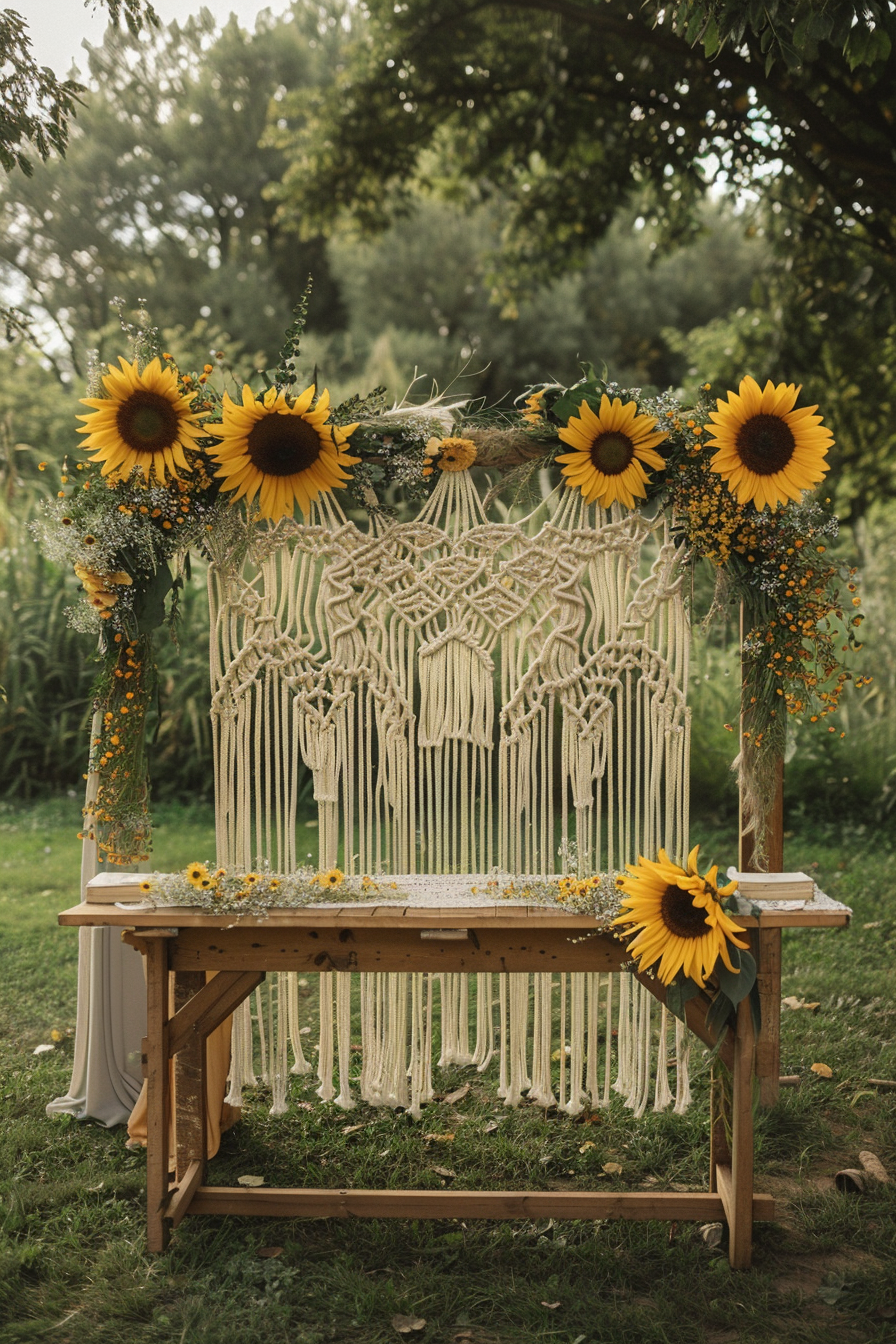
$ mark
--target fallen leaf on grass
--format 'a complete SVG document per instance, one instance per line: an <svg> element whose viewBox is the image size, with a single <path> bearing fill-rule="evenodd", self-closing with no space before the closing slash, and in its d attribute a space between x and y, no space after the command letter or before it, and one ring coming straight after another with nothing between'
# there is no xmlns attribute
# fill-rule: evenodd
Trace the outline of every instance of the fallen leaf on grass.
<svg viewBox="0 0 896 1344"><path fill-rule="evenodd" d="M863 930L870 930L882 927L883 921L878 920L864 923L862 926Z"/></svg>
<svg viewBox="0 0 896 1344"><path fill-rule="evenodd" d="M782 1005L794 1010L802 1009L814 1012L818 1010L820 1006L820 1002L808 1002L793 996L788 996L782 999Z"/></svg>
<svg viewBox="0 0 896 1344"><path fill-rule="evenodd" d="M341 1131L344 1136L367 1128L370 1122L364 1122L345 1126L344 1126Z"/></svg>
<svg viewBox="0 0 896 1344"><path fill-rule="evenodd" d="M840 1297L846 1285L845 1275L833 1272L827 1275L825 1281L817 1290L817 1294L827 1305L834 1305Z"/></svg>
<svg viewBox="0 0 896 1344"><path fill-rule="evenodd" d="M869 1151L861 1151L859 1154L859 1161L866 1172L880 1182L885 1183L889 1182L889 1176L878 1156Z"/></svg>
<svg viewBox="0 0 896 1344"><path fill-rule="evenodd" d="M830 1079L833 1075L832 1069L826 1063L817 1062L810 1065L810 1071L823 1078Z"/></svg>
<svg viewBox="0 0 896 1344"><path fill-rule="evenodd" d="M446 1133L428 1133L424 1135L424 1141L430 1142L448 1143L453 1142L455 1138L455 1132L448 1132Z"/></svg>
<svg viewBox="0 0 896 1344"><path fill-rule="evenodd" d="M237 1178L237 1184L244 1187L259 1187L265 1185L265 1177L257 1175L245 1175Z"/></svg>
<svg viewBox="0 0 896 1344"><path fill-rule="evenodd" d="M622 1165L616 1162L609 1162L602 1164L602 1170L609 1175L620 1174L623 1170Z"/></svg>
<svg viewBox="0 0 896 1344"><path fill-rule="evenodd" d="M445 1178L452 1178L456 1176L456 1172L454 1170L440 1166L433 1166L429 1169L438 1175Z"/></svg>
<svg viewBox="0 0 896 1344"><path fill-rule="evenodd" d="M464 1098L470 1091L470 1084L468 1083L458 1089L445 1096L443 1100L446 1105L455 1104Z"/></svg>
<svg viewBox="0 0 896 1344"><path fill-rule="evenodd" d="M581 1145L578 1150L580 1154L585 1153L588 1149L592 1149L597 1145L592 1141L587 1141Z"/></svg>
<svg viewBox="0 0 896 1344"><path fill-rule="evenodd" d="M551 1302L542 1301L541 1305L547 1309L554 1310L560 1307L561 1303L559 1301Z"/></svg>
<svg viewBox="0 0 896 1344"><path fill-rule="evenodd" d="M406 1334L424 1329L427 1323L425 1319L417 1317L401 1315L391 1317L391 1324L399 1333Z"/></svg>
<svg viewBox="0 0 896 1344"><path fill-rule="evenodd" d="M271 1246L261 1248L257 1251L257 1255L262 1258L278 1258L282 1253L284 1247L278 1246Z"/></svg>
<svg viewBox="0 0 896 1344"><path fill-rule="evenodd" d="M699 1227L699 1233L705 1246L710 1249L715 1249L721 1245L724 1235L724 1224L720 1222L710 1222Z"/></svg>
<svg viewBox="0 0 896 1344"><path fill-rule="evenodd" d="M467 1341L473 1339L473 1330L463 1330L454 1334L453 1341L457 1344L458 1341Z"/></svg>
<svg viewBox="0 0 896 1344"><path fill-rule="evenodd" d="M53 1044L40 1044L34 1048L33 1053L35 1055L40 1055L47 1052L52 1052L55 1048Z"/></svg>
<svg viewBox="0 0 896 1344"><path fill-rule="evenodd" d="M484 1133L488 1134L494 1132L498 1130L500 1126L498 1121L491 1121L485 1126Z"/></svg>

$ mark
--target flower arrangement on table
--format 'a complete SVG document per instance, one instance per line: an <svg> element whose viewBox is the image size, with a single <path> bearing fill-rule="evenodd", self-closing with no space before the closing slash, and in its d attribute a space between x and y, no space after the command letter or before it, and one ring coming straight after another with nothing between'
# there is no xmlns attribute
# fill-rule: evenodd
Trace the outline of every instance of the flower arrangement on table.
<svg viewBox="0 0 896 1344"><path fill-rule="evenodd" d="M713 993L706 1024L717 1032L733 1020L739 1003L749 994L757 1031L759 1024L759 997L756 982L757 966L742 931L725 906L736 891L737 883L719 884L716 864L701 875L698 868L699 845L689 853L684 868L672 861L662 848L656 861L640 857L616 883L623 895L620 913L612 922L641 973L656 978L666 987L666 1004L670 1011L684 1021L685 1004L703 990Z"/></svg>
<svg viewBox="0 0 896 1344"><path fill-rule="evenodd" d="M660 981L666 987L666 1003L671 1013L684 1020L686 1003L704 990L713 997L706 1020L716 1032L732 1021L739 1002L749 994L758 1029L759 1001L756 985L756 964L742 931L731 916L731 901L738 883L719 884L717 864L701 874L698 867L699 846L694 846L682 867L661 848L655 861L642 856L623 873L531 879L492 879L486 888L506 899L519 899L591 915L623 942L638 972ZM575 862L575 853L565 857Z"/></svg>
<svg viewBox="0 0 896 1344"><path fill-rule="evenodd" d="M195 861L179 872L147 874L141 881L138 889L142 898L156 906L196 907L206 911L262 916L272 909L293 909L334 900L347 904L379 899L402 900L407 899L394 882L379 882L368 875L349 879L337 868L317 872L307 864L289 873L274 873L266 864L259 864L256 869L247 871Z"/></svg>
<svg viewBox="0 0 896 1344"><path fill-rule="evenodd" d="M520 491L535 473L554 471L558 490L573 490L604 509L665 509L691 560L706 557L716 568L729 596L743 601L745 670L741 770L762 847L762 804L775 763L782 753L788 715L821 724L834 713L851 675L841 655L859 644L860 613L854 573L829 557L838 520L803 495L824 480L832 437L814 406L798 406L799 387L745 379L725 398L711 399L708 383L690 407L669 393L653 396L616 386L584 364L582 378L569 389L549 382L527 388L511 411L486 411L439 399L388 408L383 388L333 407L326 388L298 385L295 372L309 295L306 290L276 367L258 389L235 380L230 392L222 356L191 371L180 370L147 320L131 330L131 358L93 368L82 426L81 460L63 469L62 488L36 530L49 558L74 566L85 600L72 615L76 627L98 634L103 661L90 766L99 775L99 794L85 822L107 861L124 865L147 857L151 840L143 728L154 690L152 632L174 618L191 551L210 558L238 554L298 509L304 515L338 489L357 507L388 514L387 492L399 485L406 498L424 500L441 474L483 469L500 479L485 498L486 507L500 489Z"/></svg>

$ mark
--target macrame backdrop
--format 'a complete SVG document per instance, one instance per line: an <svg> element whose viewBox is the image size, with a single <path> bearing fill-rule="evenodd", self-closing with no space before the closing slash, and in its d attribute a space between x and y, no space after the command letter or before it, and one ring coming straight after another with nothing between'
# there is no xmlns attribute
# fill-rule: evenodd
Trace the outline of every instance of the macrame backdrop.
<svg viewBox="0 0 896 1344"><path fill-rule="evenodd" d="M295 868L300 785L310 769L318 814L320 866L383 879L425 902L471 904L470 886L485 885L490 873L539 875L612 871L663 846L676 855L688 852L688 628L681 594L680 555L664 520L586 505L578 491L566 489L552 518L543 507L519 523L489 522L467 471L442 474L427 505L413 522L393 522L374 514L363 532L325 494L306 523L284 521L257 540L250 556L218 553L209 574L218 862L248 870L266 861L278 872ZM349 1109L356 1100L419 1111L433 1095L432 1062L471 1065L482 1071L499 1056L498 1096L515 1106L524 1095L575 1114L586 1105L607 1105L613 1087L635 1112L688 1105L688 1034L675 1022L676 1090L669 1090L667 1013L632 977L587 973L494 975L322 973L316 1068L321 1099ZM273 1089L272 1114L286 1111L288 1075L311 1072L296 975L274 973L235 1016L230 1103L261 1076ZM349 1079L352 1008L361 1013L361 1080ZM558 1095L551 1062L560 1053Z"/></svg>

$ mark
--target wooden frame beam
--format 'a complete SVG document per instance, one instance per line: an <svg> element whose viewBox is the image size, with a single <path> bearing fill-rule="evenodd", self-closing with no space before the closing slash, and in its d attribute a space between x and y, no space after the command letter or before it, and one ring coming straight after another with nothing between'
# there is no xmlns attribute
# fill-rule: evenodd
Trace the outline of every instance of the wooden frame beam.
<svg viewBox="0 0 896 1344"><path fill-rule="evenodd" d="M721 1220L725 1215L722 1195L713 1193L601 1192L536 1192L425 1190L357 1190L236 1188L200 1186L186 1210L188 1214L226 1214L275 1217L358 1217L447 1219L451 1218L520 1219L554 1218L592 1220L615 1218L630 1220ZM752 1197L752 1219L769 1220L774 1218L774 1197L757 1194Z"/></svg>
<svg viewBox="0 0 896 1344"><path fill-rule="evenodd" d="M265 972L253 971L240 972L224 971L217 974L190 997L186 997L168 1024L168 1057L176 1056L193 1039L205 1040L265 978ZM179 971L179 975L191 973Z"/></svg>
<svg viewBox="0 0 896 1344"><path fill-rule="evenodd" d="M549 922L514 920L512 928L477 927L470 924L463 939L455 936L431 937L433 930L399 924L384 930L345 918L341 926L239 927L223 930L183 928L172 949L172 968L178 971L196 970L233 971L296 971L306 975L329 971L429 972L618 971L626 959L624 948L615 939L599 936L582 938L583 929L547 926Z"/></svg>

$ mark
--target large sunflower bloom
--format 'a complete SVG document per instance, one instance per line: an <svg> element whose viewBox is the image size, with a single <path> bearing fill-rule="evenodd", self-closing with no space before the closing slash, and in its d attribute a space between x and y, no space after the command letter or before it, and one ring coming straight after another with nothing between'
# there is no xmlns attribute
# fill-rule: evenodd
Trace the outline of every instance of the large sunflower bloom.
<svg viewBox="0 0 896 1344"><path fill-rule="evenodd" d="M583 400L578 417L571 416L566 427L559 431L559 437L573 448L573 452L558 456L567 485L579 488L588 504L597 500L604 509L617 500L634 509L636 498L646 498L645 486L649 478L642 463L661 471L665 465L664 459L653 450L668 437L664 431L655 431L656 419L646 415L638 415L636 402L623 405L618 397L612 401L603 393L598 414Z"/></svg>
<svg viewBox="0 0 896 1344"><path fill-rule="evenodd" d="M749 376L741 381L738 393L728 391L728 402L717 401L718 410L709 415L715 426L715 438L707 441L707 446L718 449L710 463L710 469L722 477L741 505L752 501L760 511L767 503L772 511L789 500L799 501L803 490L815 488L830 468L824 457L834 440L831 431L822 425L822 417L815 414L817 405L793 409L801 388L795 385L766 383L764 390Z"/></svg>
<svg viewBox="0 0 896 1344"><path fill-rule="evenodd" d="M306 516L314 499L351 479L345 468L361 460L345 453L346 441L358 425L337 426L328 424L329 394L324 389L312 410L315 389L313 384L291 403L286 393L271 387L260 402L248 386L244 386L241 406L224 394L223 423L214 429L221 441L209 452L222 465L216 476L223 479L222 490L234 492L233 503L244 496L250 501L258 495L262 515L275 520L293 514L296 501Z"/></svg>
<svg viewBox="0 0 896 1344"><path fill-rule="evenodd" d="M94 408L90 414L76 417L86 423L77 432L88 435L81 447L93 451L92 461L102 463L101 474L127 477L138 466L148 482L151 469L159 482L164 483L167 474L178 480L178 469L191 470L183 449L196 447L195 440L206 433L190 406L197 393L184 394L179 391L176 372L172 367L163 367L156 357L140 373L136 359L131 365L119 356L120 369L109 366L109 373L101 380L108 396L82 399L82 404Z"/></svg>
<svg viewBox="0 0 896 1344"><path fill-rule="evenodd" d="M643 971L650 969L664 985L669 985L681 970L702 989L720 956L729 970L735 971L727 944L746 950L749 943L739 940L740 929L721 907L720 898L732 893L736 884L717 886L717 867L713 866L704 877L699 874L697 864L698 846L689 855L686 870L671 861L661 848L657 862L640 857L636 865L626 865L631 876L620 878L617 884L625 894L621 914L611 923L627 927L628 934L636 934L626 947Z"/></svg>

